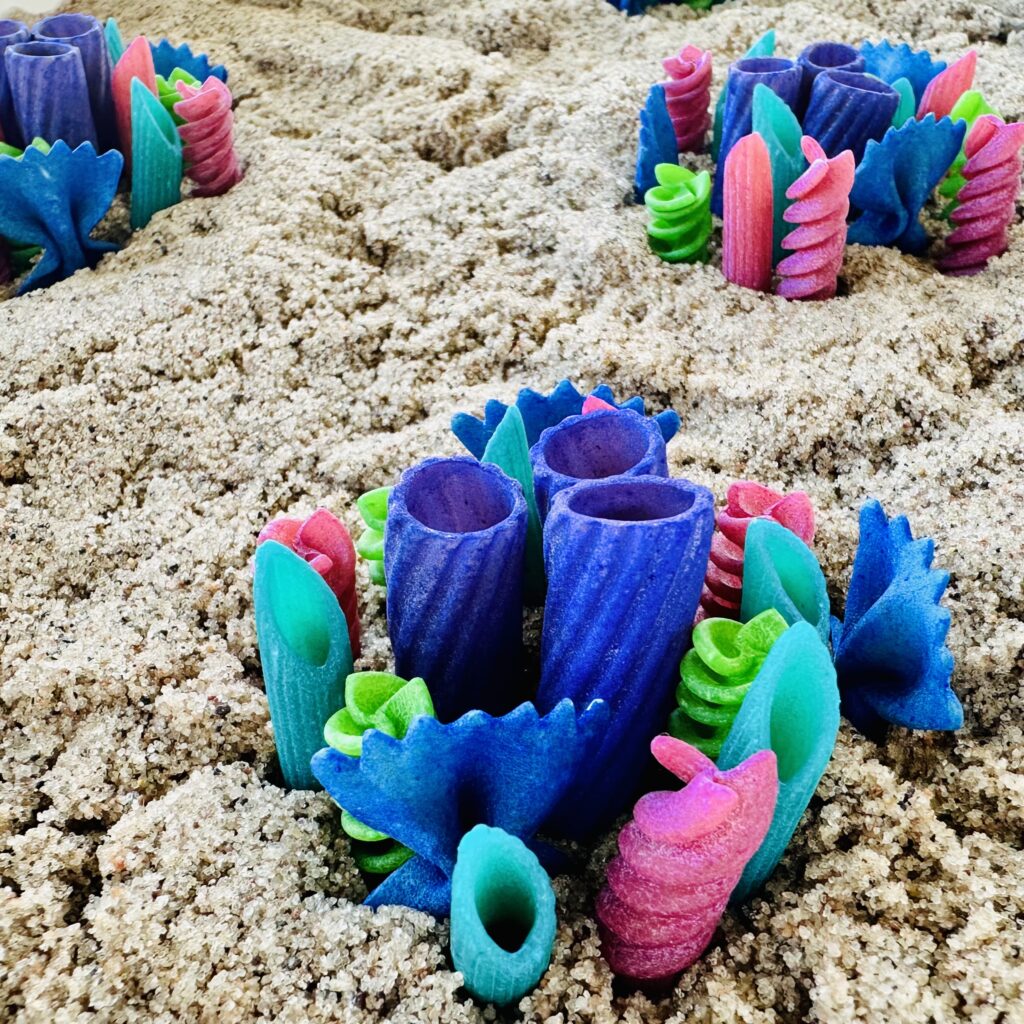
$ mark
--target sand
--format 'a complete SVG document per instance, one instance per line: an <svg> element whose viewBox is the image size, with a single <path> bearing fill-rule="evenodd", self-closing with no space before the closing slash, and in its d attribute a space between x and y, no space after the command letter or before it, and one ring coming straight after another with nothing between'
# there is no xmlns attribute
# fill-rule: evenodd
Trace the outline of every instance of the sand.
<svg viewBox="0 0 1024 1024"><path fill-rule="evenodd" d="M926 259L850 246L838 300L801 305L727 286L717 267L663 266L647 252L644 211L628 204L638 109L663 57L689 41L716 51L715 91L730 60L772 25L790 55L815 38L912 40L950 59L975 45L980 87L1008 117L1024 117L1024 12L1020 3L963 4L958 0L733 2L702 16L671 7L628 21L601 0L268 0L246 3L113 0L106 8L129 36L140 30L193 42L230 66L246 180L223 199L187 201L159 216L119 254L49 290L0 304L0 730L0 1013L21 1022L482 1021L495 1015L468 1000L447 958L447 925L403 908L371 913L328 797L278 788L254 634L249 566L257 531L271 516L328 506L356 530L355 497L427 453L456 453L449 415L570 374L582 387L602 381L678 409L685 426L670 448L671 469L723 493L736 477L809 491L820 513L818 550L838 608L850 573L860 502L872 495L937 540L938 562L950 570L951 645L967 722L956 736L896 731L879 746L843 726L834 758L788 852L762 897L727 917L708 954L661 999L616 990L599 952L591 909L613 837L591 851L588 870L558 879L559 925L554 961L538 990L499 1018L542 1022L1010 1022L1024 1021L1024 785L1021 678L1024 661L1024 227L1013 227L1014 250L976 279L945 280ZM360 569L368 668L389 665L382 599Z"/></svg>

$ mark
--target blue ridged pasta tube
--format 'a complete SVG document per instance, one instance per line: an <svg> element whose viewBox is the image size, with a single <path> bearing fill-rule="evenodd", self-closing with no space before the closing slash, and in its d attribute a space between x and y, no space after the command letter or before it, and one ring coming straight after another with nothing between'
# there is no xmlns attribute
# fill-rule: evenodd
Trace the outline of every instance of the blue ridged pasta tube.
<svg viewBox="0 0 1024 1024"><path fill-rule="evenodd" d="M806 109L807 104L814 81L822 72L835 70L857 72L863 72L865 68L865 58L857 49L846 43L831 41L817 41L805 47L797 57L797 63L802 71L802 78L799 105L795 110L795 114L802 115Z"/></svg>
<svg viewBox="0 0 1024 1024"><path fill-rule="evenodd" d="M52 144L60 140L73 149L86 142L96 146L97 138L93 122L85 74L80 52L72 46L57 42L29 41L8 46L3 54L8 88L21 135L26 142L38 137Z"/></svg>
<svg viewBox="0 0 1024 1024"><path fill-rule="evenodd" d="M847 149L852 150L856 163L861 161L869 140L881 140L891 124L900 102L900 95L891 86L868 74L833 70L823 72L815 77L802 127L804 135L813 137L831 159Z"/></svg>
<svg viewBox="0 0 1024 1024"><path fill-rule="evenodd" d="M40 40L61 42L76 48L80 53L85 74L92 117L102 149L113 147L117 142L112 90L112 66L103 25L92 15L67 12L45 17L33 26L33 35Z"/></svg>
<svg viewBox="0 0 1024 1024"><path fill-rule="evenodd" d="M711 492L686 480L620 476L605 480L582 482L557 494L545 527L545 561L549 583L542 639L542 672L537 701L543 711L569 697L579 709L598 697L610 704L610 724L594 761L582 767L579 786L566 798L551 827L571 836L585 836L611 821L631 800L649 758L649 741L664 727L701 590L714 526L714 503Z"/></svg>
<svg viewBox="0 0 1024 1024"><path fill-rule="evenodd" d="M521 650L523 565L527 525L527 507L520 485L494 466L461 457L427 459L405 472L389 497L384 544L388 627L399 676L425 678L441 721L450 721L475 707L497 714L519 702L515 685Z"/></svg>
<svg viewBox="0 0 1024 1024"><path fill-rule="evenodd" d="M29 30L22 22L11 19L0 19L0 129L6 142L19 148L23 148L24 142L13 107L5 68L4 53L8 47L15 44L29 41L31 37Z"/></svg>
<svg viewBox="0 0 1024 1024"><path fill-rule="evenodd" d="M462 838L452 878L451 920L451 944L454 967L463 974L465 988L479 999L503 1005L519 999L534 988L550 963L556 927L555 900L549 878L535 856L521 840L500 829L479 824Z"/></svg>

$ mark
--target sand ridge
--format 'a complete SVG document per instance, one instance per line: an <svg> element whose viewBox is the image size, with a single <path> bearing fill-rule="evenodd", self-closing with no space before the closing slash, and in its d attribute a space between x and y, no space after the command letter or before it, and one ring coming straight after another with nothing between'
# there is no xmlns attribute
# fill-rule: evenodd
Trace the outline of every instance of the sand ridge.
<svg viewBox="0 0 1024 1024"><path fill-rule="evenodd" d="M0 304L0 998L0 1013L19 1021L483 1021L448 964L446 925L404 909L370 913L328 797L278 789L256 650L248 566L258 529L272 516L326 505L357 529L354 499L426 453L456 453L449 415L569 376L675 407L685 423L669 449L671 469L716 490L743 476L810 492L820 514L817 549L837 604L849 578L860 502L873 495L937 542L937 562L950 570L951 644L968 722L957 737L897 732L881 747L842 727L834 760L765 896L726 918L711 951L662 999L617 992L599 952L591 908L614 837L593 849L582 872L558 879L559 927L553 964L537 992L502 1018L553 1022L1022 1021L1024 750L1021 685L1024 662L1024 226L1013 226L1014 250L978 278L947 281L927 262L882 249L848 248L840 299L802 305L729 287L716 267L665 267L647 251L644 210L628 204L638 109L662 58L689 41L716 52L715 91L730 60L773 25L783 54L818 38L908 40L950 59L975 45L980 89L1007 117L1024 118L1024 12L1018 2L964 5L954 0L732 2L703 17L670 6L628 21L601 0L470 0L285 0L194 5L116 0L76 7L117 17L127 37L140 30L189 41L229 65L246 180L222 199L189 201L156 217L121 253L49 290ZM381 596L361 573L366 668L389 665Z"/></svg>

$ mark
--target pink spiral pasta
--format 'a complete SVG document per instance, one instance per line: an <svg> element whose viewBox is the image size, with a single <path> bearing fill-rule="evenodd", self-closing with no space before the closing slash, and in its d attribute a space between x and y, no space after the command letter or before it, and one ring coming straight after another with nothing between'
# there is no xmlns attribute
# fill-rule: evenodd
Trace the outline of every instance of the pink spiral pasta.
<svg viewBox="0 0 1024 1024"><path fill-rule="evenodd" d="M854 180L855 162L852 152L847 149L830 160L816 140L804 135L800 146L811 167L786 191L787 198L793 201L784 214L784 219L799 226L782 240L782 247L794 251L778 263L777 271L782 278L776 288L776 294L789 299L823 299L834 297L845 250L849 196Z"/></svg>
<svg viewBox="0 0 1024 1024"><path fill-rule="evenodd" d="M183 156L187 166L187 175L196 184L192 194L199 196L218 196L226 192L242 178L233 142L232 95L227 86L216 77L209 77L199 89L180 81L176 87L183 98L174 105L175 113L186 122L178 128L184 145Z"/></svg>
<svg viewBox="0 0 1024 1024"><path fill-rule="evenodd" d="M717 771L713 762L695 748L666 735L652 740L651 751L663 766L688 783L681 791L650 792L636 803L632 820L623 828L618 838L619 854L608 865L605 885L598 898L596 910L601 932L603 952L613 972L637 980L659 980L691 966L706 948L746 864L764 839L773 817L778 791L776 755L763 749L729 771Z"/></svg>
<svg viewBox="0 0 1024 1024"><path fill-rule="evenodd" d="M718 513L697 621L710 617L738 619L740 611L746 529L755 518L769 518L790 530L808 545L813 541L815 530L814 510L807 493L800 491L783 494L752 481L738 481L729 486L725 508Z"/></svg>
<svg viewBox="0 0 1024 1024"><path fill-rule="evenodd" d="M671 80L663 83L668 111L674 127L679 151L684 152L703 152L706 133L711 125L710 102L710 88L712 72L712 53L688 44L675 56L664 59L661 64Z"/></svg>
<svg viewBox="0 0 1024 1024"><path fill-rule="evenodd" d="M1006 124L997 116L985 115L977 120L963 148L968 159L961 172L966 181L957 194L958 207L949 215L956 228L946 237L947 252L938 263L943 272L958 276L972 275L983 270L991 259L1005 252L1008 247L1007 230L1014 217L1022 169L1021 147L1024 142L1024 123Z"/></svg>

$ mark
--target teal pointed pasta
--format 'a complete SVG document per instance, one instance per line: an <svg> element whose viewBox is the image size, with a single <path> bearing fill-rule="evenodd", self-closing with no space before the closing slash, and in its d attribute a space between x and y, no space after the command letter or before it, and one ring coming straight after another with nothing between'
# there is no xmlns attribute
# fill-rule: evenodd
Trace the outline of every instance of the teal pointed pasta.
<svg viewBox="0 0 1024 1024"><path fill-rule="evenodd" d="M767 148L771 165L773 209L773 246L772 265L777 265L786 254L781 241L793 228L785 219L785 213L792 202L786 193L808 167L801 148L802 131L799 121L787 102L766 86L760 83L755 87L752 111L752 130L761 136Z"/></svg>
<svg viewBox="0 0 1024 1024"><path fill-rule="evenodd" d="M451 945L454 967L462 973L466 989L478 999L504 1006L533 990L550 963L556 929L555 900L550 880L537 858L517 836L480 823L461 839L452 878L451 913Z"/></svg>
<svg viewBox="0 0 1024 1024"><path fill-rule="evenodd" d="M830 759L839 728L839 695L834 668L827 649L810 623L800 621L787 630L774 645L744 701L718 758L719 770L732 769L760 750L773 750L777 758L779 787L775 811L766 838L747 864L729 902L742 903L763 886L782 857Z"/></svg>
<svg viewBox="0 0 1024 1024"><path fill-rule="evenodd" d="M132 160L131 223L133 229L145 228L154 214L180 201L183 170L182 145L174 120L158 99L137 77L131 81Z"/></svg>
<svg viewBox="0 0 1024 1024"><path fill-rule="evenodd" d="M542 600L545 586L541 522L535 492L533 472L523 417L517 406L513 405L508 407L503 418L488 441L480 462L493 464L518 482L522 488L527 506L528 518L525 554L524 592L529 603L536 603Z"/></svg>
<svg viewBox="0 0 1024 1024"><path fill-rule="evenodd" d="M323 729L328 719L344 701L344 680L352 671L353 664L347 623L337 600L327 583L309 563L277 541L269 540L256 549L253 594L261 664L279 761L285 784L294 789L312 789L318 786L310 768L310 758L323 747Z"/></svg>
<svg viewBox="0 0 1024 1024"><path fill-rule="evenodd" d="M766 519L755 519L748 528L745 541L741 612L741 620L746 623L768 608L775 608L790 625L806 620L815 629L822 643L827 645L830 631L830 607L823 573L811 549L792 532L774 521Z"/></svg>

